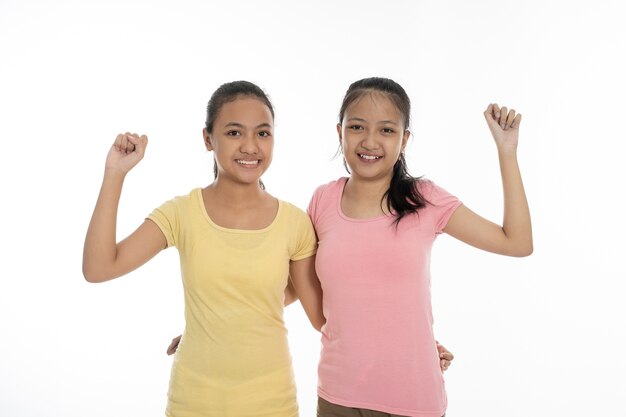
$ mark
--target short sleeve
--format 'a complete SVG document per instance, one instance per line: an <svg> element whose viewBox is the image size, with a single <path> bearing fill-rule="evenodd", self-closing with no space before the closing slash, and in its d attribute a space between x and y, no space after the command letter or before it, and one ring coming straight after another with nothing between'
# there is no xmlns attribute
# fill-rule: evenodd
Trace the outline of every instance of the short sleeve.
<svg viewBox="0 0 626 417"><path fill-rule="evenodd" d="M328 188L330 184L325 184L318 187L315 191L308 205L307 212L314 226L317 224L320 213L320 204L323 196L325 192Z"/></svg>
<svg viewBox="0 0 626 417"><path fill-rule="evenodd" d="M177 246L180 227L179 217L179 209L176 198L165 203L153 211L147 218L155 223L159 227L166 238L167 243L167 247Z"/></svg>
<svg viewBox="0 0 626 417"><path fill-rule="evenodd" d="M311 199L307 208L307 212L314 224L315 222L317 211L317 204L319 200L319 196L322 191L323 186L319 186L315 191Z"/></svg>
<svg viewBox="0 0 626 417"><path fill-rule="evenodd" d="M450 218L454 212L462 203L458 198L430 181L421 181L420 184L423 195L428 201L430 203L428 206L431 212L436 234L442 233Z"/></svg>
<svg viewBox="0 0 626 417"><path fill-rule="evenodd" d="M297 219L292 223L296 226L293 231L296 234L290 249L290 260L294 261L304 259L314 255L317 249L317 238L311 220L308 215L301 210L294 207L295 211L294 215Z"/></svg>

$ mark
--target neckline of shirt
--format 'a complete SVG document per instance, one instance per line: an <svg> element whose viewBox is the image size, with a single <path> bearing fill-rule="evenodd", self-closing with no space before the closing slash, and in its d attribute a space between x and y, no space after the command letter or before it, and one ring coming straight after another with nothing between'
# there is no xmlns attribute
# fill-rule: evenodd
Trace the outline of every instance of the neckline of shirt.
<svg viewBox="0 0 626 417"><path fill-rule="evenodd" d="M337 193L336 206L338 214L341 218L347 221L357 223L364 223L393 219L394 216L385 214L378 216L366 218L354 218L350 217L343 213L341 206L341 202L344 190L347 183L348 177L342 177L338 180L339 186L339 192Z"/></svg>
<svg viewBox="0 0 626 417"><path fill-rule="evenodd" d="M278 208L275 217L269 225L261 229L243 229L227 228L219 225L212 220L208 214L204 205L204 201L201 188L196 188L194 192L197 208L201 211L202 215L209 225L218 230L229 233L244 234L255 234L264 233L272 229L278 221L283 208L283 201L277 198L278 204Z"/></svg>

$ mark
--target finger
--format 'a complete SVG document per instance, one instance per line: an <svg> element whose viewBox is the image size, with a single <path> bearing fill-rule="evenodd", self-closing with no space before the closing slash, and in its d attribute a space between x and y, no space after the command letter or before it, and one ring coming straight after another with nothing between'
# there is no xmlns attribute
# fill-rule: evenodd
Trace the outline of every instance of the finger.
<svg viewBox="0 0 626 417"><path fill-rule="evenodd" d="M493 119L499 123L500 114L501 110L497 103L494 103L493 106Z"/></svg>
<svg viewBox="0 0 626 417"><path fill-rule="evenodd" d="M493 105L494 104L490 103L484 112L485 113L483 113L486 119L489 120L489 118L493 118Z"/></svg>
<svg viewBox="0 0 626 417"><path fill-rule="evenodd" d="M134 151L135 149L135 138L134 133L130 133L132 134L126 135L126 153L130 153Z"/></svg>
<svg viewBox="0 0 626 417"><path fill-rule="evenodd" d="M451 361L454 359L454 355L450 352L449 351L445 351L440 354L440 359L445 360Z"/></svg>
<svg viewBox="0 0 626 417"><path fill-rule="evenodd" d="M521 122L522 116L521 114L517 114L513 120L511 124L511 128L518 129Z"/></svg>
<svg viewBox="0 0 626 417"><path fill-rule="evenodd" d="M121 151L121 146L124 134L118 134L116 137L116 138L113 145L114 146L116 150Z"/></svg>
<svg viewBox="0 0 626 417"><path fill-rule="evenodd" d="M506 125L506 119L508 112L508 111L507 107L502 107L500 110L500 114L498 119L498 123L499 123L501 128L504 129Z"/></svg>
<svg viewBox="0 0 626 417"><path fill-rule="evenodd" d="M440 366L443 371L445 371L449 368L450 364L450 362L446 360L441 360L440 362Z"/></svg>
<svg viewBox="0 0 626 417"><path fill-rule="evenodd" d="M126 133L122 135L122 137L120 145L120 151L126 154L129 152L127 151L128 145L128 138L129 134L127 131Z"/></svg>
<svg viewBox="0 0 626 417"><path fill-rule="evenodd" d="M139 136L135 134L130 136L129 137L129 141L133 146L133 151L135 151L141 155L142 157L145 152L145 149L147 145L148 141L147 135L143 135Z"/></svg>
<svg viewBox="0 0 626 417"><path fill-rule="evenodd" d="M170 344L167 349L167 354L170 355L171 355L176 352L178 345L179 345L180 337L176 337L178 338L174 338Z"/></svg>
<svg viewBox="0 0 626 417"><path fill-rule="evenodd" d="M511 109L508 114L506 120L505 125L505 129L506 129L510 128L514 119L516 115L516 111L513 109Z"/></svg>

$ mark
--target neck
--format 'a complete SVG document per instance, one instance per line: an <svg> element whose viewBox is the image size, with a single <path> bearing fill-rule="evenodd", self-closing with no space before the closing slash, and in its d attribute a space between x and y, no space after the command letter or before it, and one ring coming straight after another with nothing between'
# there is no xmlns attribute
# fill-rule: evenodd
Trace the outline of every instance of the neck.
<svg viewBox="0 0 626 417"><path fill-rule="evenodd" d="M391 177L372 180L365 180L351 175L346 184L344 190L344 195L353 200L365 202L375 201L377 205L380 204L384 194L389 189Z"/></svg>
<svg viewBox="0 0 626 417"><path fill-rule="evenodd" d="M245 206L258 203L258 201L263 199L266 195L265 191L261 189L259 183L243 184L234 182L218 178L214 182L205 188L206 192L211 194L216 198L212 201L220 201L223 205L230 206Z"/></svg>

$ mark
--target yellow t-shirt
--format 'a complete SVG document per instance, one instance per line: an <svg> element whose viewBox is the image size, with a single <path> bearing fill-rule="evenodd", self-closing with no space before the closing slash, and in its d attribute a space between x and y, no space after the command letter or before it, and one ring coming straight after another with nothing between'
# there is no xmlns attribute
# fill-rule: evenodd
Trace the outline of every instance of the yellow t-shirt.
<svg viewBox="0 0 626 417"><path fill-rule="evenodd" d="M314 255L316 248L316 237L308 215L293 205L280 201L276 217L268 227L258 230L240 230L223 228L212 222L205 210L201 191L198 187L188 195L169 200L148 217L157 224L166 237L168 246L176 246L179 252L185 299L186 328L173 362L166 415L173 417L205 417L209 416L230 417L293 417L298 415L295 386L283 317L284 290L287 284L290 260L300 260Z"/></svg>

